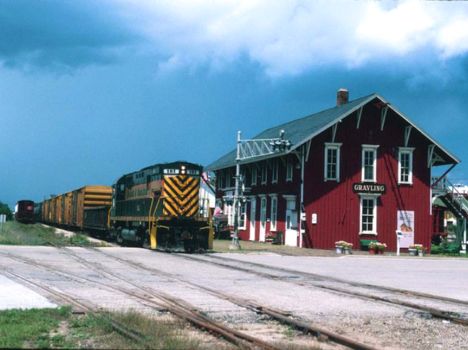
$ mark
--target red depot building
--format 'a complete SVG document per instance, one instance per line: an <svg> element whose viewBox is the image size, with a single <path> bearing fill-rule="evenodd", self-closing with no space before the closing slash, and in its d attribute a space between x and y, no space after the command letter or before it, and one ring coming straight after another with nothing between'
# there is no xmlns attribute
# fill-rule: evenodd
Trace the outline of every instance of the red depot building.
<svg viewBox="0 0 468 350"><path fill-rule="evenodd" d="M459 160L452 154L381 96L375 94L348 101L348 90L340 89L337 94L337 106L266 130L255 136L254 140L278 138L279 133L284 130L284 138L292 144L284 151L243 160L240 167L245 189L244 195L247 200L241 206L239 224L239 235L242 240L264 241L281 233L283 243L287 245L328 249L334 247L336 241L343 240L351 243L357 248L365 240L376 240L387 244L389 250L396 250L396 230L403 232L402 248L416 242L430 247L432 233L431 184L432 167L458 164ZM236 151L232 151L209 165L207 169L215 172L217 180L217 205L232 219L233 211L226 199L234 194Z"/></svg>

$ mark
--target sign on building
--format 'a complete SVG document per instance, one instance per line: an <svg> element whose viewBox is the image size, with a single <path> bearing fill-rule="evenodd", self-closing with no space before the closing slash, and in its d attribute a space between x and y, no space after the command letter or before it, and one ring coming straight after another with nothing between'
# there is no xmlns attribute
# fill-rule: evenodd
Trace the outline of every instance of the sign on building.
<svg viewBox="0 0 468 350"><path fill-rule="evenodd" d="M376 194L380 195L385 193L386 192L386 188L385 184L379 184L359 183L354 183L353 186L353 192L355 193L372 194Z"/></svg>
<svg viewBox="0 0 468 350"><path fill-rule="evenodd" d="M401 232L400 241L400 248L409 248L410 245L414 244L414 211L397 211L397 231Z"/></svg>

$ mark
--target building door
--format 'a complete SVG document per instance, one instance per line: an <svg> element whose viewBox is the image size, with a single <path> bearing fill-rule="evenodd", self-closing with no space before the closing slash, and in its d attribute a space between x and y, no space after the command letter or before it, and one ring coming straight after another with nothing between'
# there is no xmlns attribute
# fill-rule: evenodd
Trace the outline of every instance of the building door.
<svg viewBox="0 0 468 350"><path fill-rule="evenodd" d="M265 241L266 231L266 218L267 204L267 200L266 196L265 196L261 198L260 215L260 228L259 241L263 242Z"/></svg>
<svg viewBox="0 0 468 350"><path fill-rule="evenodd" d="M249 236L249 240L254 241L255 239L255 234L256 214L256 199L254 198L253 197L250 201L250 225Z"/></svg>
<svg viewBox="0 0 468 350"><path fill-rule="evenodd" d="M286 203L286 209L285 224L286 228L285 233L285 245L292 246L297 246L297 234L298 230L297 219L297 212L295 209L295 199L288 199Z"/></svg>

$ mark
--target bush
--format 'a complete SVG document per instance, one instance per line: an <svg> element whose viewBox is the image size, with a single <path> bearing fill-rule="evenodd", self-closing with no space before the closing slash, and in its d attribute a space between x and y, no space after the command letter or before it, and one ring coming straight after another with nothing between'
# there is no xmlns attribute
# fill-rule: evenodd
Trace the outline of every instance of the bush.
<svg viewBox="0 0 468 350"><path fill-rule="evenodd" d="M460 252L461 246L459 243L454 243L456 242L449 243L445 238L439 245L435 245L435 244L431 245L431 254L457 254Z"/></svg>
<svg viewBox="0 0 468 350"><path fill-rule="evenodd" d="M0 214L5 214L7 220L12 220L13 216L11 211L7 204L4 203L0 201Z"/></svg>

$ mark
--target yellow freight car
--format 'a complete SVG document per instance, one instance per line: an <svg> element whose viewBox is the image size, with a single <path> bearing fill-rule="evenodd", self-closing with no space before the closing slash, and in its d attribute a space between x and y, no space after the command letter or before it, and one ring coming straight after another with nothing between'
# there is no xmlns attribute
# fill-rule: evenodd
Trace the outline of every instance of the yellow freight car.
<svg viewBox="0 0 468 350"><path fill-rule="evenodd" d="M99 207L110 207L112 203L112 187L99 185L89 185L54 197L46 200L42 204L42 221L48 224L75 229L83 229L84 223L84 210L88 208Z"/></svg>

